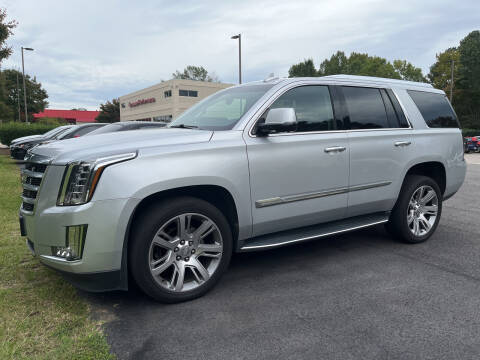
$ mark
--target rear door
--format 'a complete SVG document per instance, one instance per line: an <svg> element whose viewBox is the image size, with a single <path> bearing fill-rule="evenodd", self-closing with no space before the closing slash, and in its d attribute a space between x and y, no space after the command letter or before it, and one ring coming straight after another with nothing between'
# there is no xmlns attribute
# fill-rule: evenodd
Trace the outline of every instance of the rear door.
<svg viewBox="0 0 480 360"><path fill-rule="evenodd" d="M403 180L403 175L405 167L413 156L412 135L412 130L398 101L392 90L379 88L367 87L340 86L349 120L349 128L348 135L350 150L350 174L347 216L354 216L376 212L392 210Z"/></svg>

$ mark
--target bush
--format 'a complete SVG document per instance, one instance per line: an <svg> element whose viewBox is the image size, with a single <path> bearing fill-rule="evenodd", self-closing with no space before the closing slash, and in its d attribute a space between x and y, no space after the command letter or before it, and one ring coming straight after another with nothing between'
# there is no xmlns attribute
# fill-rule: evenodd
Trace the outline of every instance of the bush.
<svg viewBox="0 0 480 360"><path fill-rule="evenodd" d="M37 118L35 121L36 124L53 125L59 126L62 125L67 125L67 121L66 120L62 118L44 117L42 118Z"/></svg>
<svg viewBox="0 0 480 360"><path fill-rule="evenodd" d="M464 137L479 136L480 136L480 129L473 129L465 128L461 130Z"/></svg>
<svg viewBox="0 0 480 360"><path fill-rule="evenodd" d="M0 124L0 143L6 145L10 145L11 141L15 139L20 137L38 134L42 134L58 126L58 124L51 125L47 124L30 124L13 122L6 123Z"/></svg>

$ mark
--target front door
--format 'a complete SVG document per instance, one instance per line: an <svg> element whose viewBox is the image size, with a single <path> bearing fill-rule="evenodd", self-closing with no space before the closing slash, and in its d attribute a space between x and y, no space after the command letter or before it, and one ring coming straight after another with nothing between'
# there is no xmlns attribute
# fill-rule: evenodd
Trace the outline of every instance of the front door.
<svg viewBox="0 0 480 360"><path fill-rule="evenodd" d="M342 121L335 117L329 87L322 85L310 85L296 87L285 92L268 108L294 108L297 116L298 127L296 132L281 133L263 137L245 133L250 172L253 231L253 236L340 219L346 216L349 175L349 151L348 140Z"/></svg>

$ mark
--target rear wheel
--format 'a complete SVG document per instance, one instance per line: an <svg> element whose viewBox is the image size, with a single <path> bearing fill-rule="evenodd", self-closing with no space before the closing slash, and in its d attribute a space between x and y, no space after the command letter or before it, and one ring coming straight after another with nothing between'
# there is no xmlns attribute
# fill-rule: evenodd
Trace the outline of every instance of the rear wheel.
<svg viewBox="0 0 480 360"><path fill-rule="evenodd" d="M144 210L139 219L134 225L130 247L129 265L134 279L141 289L150 296L162 302L178 302L192 299L201 296L213 287L227 268L231 257L232 249L232 234L228 221L218 209L209 203L200 199L188 197L170 199L160 204L155 204Z"/></svg>
<svg viewBox="0 0 480 360"><path fill-rule="evenodd" d="M392 235L403 242L410 243L419 243L427 240L434 232L440 219L442 210L442 195L438 184L432 179L428 177L417 175L407 175L400 194L396 204L391 214L387 228Z"/></svg>

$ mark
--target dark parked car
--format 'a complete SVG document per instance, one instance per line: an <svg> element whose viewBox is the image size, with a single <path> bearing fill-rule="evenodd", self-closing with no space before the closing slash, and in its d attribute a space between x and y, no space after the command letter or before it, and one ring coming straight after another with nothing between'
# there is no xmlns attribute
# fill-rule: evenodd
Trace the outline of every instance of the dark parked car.
<svg viewBox="0 0 480 360"><path fill-rule="evenodd" d="M80 137L90 133L108 124L104 123L86 123L88 124L77 125L73 128L65 132L59 136L56 140L63 140Z"/></svg>
<svg viewBox="0 0 480 360"><path fill-rule="evenodd" d="M475 152L479 152L480 150L480 146L479 141L480 137L465 137L464 140L464 152L467 153L471 152L471 151Z"/></svg>
<svg viewBox="0 0 480 360"><path fill-rule="evenodd" d="M135 130L142 129L152 129L165 127L167 124L158 122L136 121L127 121L125 122L118 122L110 124L94 131L90 132L87 136L97 135L101 134L114 132Z"/></svg>
<svg viewBox="0 0 480 360"><path fill-rule="evenodd" d="M51 130L44 134L39 136L38 135L34 135L16 139L11 142L10 147L10 153L12 158L19 160L23 160L25 156L27 151L38 144L52 141L56 139L64 133L70 130L75 125L67 125L63 126L60 126Z"/></svg>

